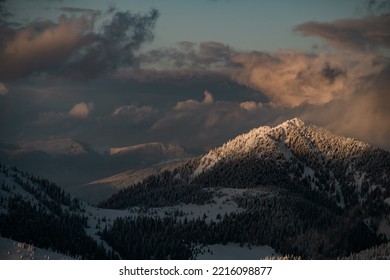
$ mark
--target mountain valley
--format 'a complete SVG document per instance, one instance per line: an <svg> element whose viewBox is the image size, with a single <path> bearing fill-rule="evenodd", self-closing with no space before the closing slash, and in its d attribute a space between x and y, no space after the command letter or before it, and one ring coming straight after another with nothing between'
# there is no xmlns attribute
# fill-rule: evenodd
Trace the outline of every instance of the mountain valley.
<svg viewBox="0 0 390 280"><path fill-rule="evenodd" d="M274 127L259 127L237 137L201 156L190 158L184 150L156 145L142 146L152 156L160 151L174 155L165 157L165 163L154 163L145 168L129 168L83 185L86 191L83 195L88 196L88 189L104 185L112 190L99 198L97 207L72 197L54 184L19 170L6 163L0 167L0 236L20 242L25 242L41 248L50 248L73 258L94 259L98 258L149 259L185 259L210 258L224 246L236 254L256 258L289 256L293 258L312 259L368 258L389 259L390 221L390 153L357 140L336 135L320 127L309 125L298 119L292 119ZM110 150L112 156L125 153L124 161L134 157L133 148ZM79 155L89 151L76 145L71 149ZM63 231L64 241L56 240L57 231ZM54 225L50 230L44 227L48 222ZM85 245L74 247L79 241ZM43 238L41 232L48 232Z"/></svg>

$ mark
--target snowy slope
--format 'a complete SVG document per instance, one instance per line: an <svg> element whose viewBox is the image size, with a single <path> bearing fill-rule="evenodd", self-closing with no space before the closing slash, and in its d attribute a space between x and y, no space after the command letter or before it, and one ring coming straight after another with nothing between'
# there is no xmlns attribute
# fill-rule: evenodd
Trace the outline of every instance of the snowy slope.
<svg viewBox="0 0 390 280"><path fill-rule="evenodd" d="M277 257L278 255L275 250L268 246L249 246L246 244L242 246L238 244L233 243L229 243L225 245L221 244L208 245L207 247L200 249L201 253L198 254L196 258L198 260L258 260L263 259L269 257Z"/></svg>
<svg viewBox="0 0 390 280"><path fill-rule="evenodd" d="M54 223L57 218L59 222L62 217L71 215L78 216L80 220L86 218L85 233L96 240L97 244L103 243L99 236L96 234L99 229L97 225L98 221L104 221L108 224L112 220L106 217L114 218L125 215L129 212L121 211L112 211L108 210L99 212L99 209L94 208L83 202L73 199L58 187L46 180L38 178L12 167L5 165L0 165L0 213L0 217L4 222L8 221L6 217L10 215L11 207L17 203L23 207L33 206L36 212L38 209L42 215L48 215ZM1 238L0 257L7 259L68 259L72 258L61 254L56 254L56 248L39 250L34 244L26 244L26 240L8 240ZM18 238L25 238L26 231L18 235L23 236ZM30 232L31 236L37 236L37 232ZM40 217L33 216L33 218L40 222ZM4 233L0 227L0 237ZM12 223L19 226L17 220ZM110 246L106 246L106 249L110 250ZM15 214L15 208L11 211ZM22 223L20 228L24 228ZM33 243L35 239L31 237ZM10 238L14 236L6 236ZM79 237L73 236L77 239ZM43 240L39 238L40 242Z"/></svg>
<svg viewBox="0 0 390 280"><path fill-rule="evenodd" d="M116 192L120 190L138 183L150 176L159 174L162 172L169 170L173 170L183 165L187 160L177 159L179 160L166 161L143 168L137 168L128 170L115 175L95 180L89 183L83 185L72 187L67 190L73 195L91 204L96 204L108 198Z"/></svg>
<svg viewBox="0 0 390 280"><path fill-rule="evenodd" d="M110 156L117 155L123 155L129 153L133 153L135 152L149 154L158 154L169 155L177 157L183 156L186 153L184 148L178 145L172 144L166 144L158 142L153 142L151 143L147 143L129 146L121 147L109 148L108 152Z"/></svg>
<svg viewBox="0 0 390 280"><path fill-rule="evenodd" d="M164 162L150 166L151 167L143 168L133 169L105 178L99 179L87 184L92 187L97 184L107 184L114 188L118 190L125 188L142 181L144 179L152 175L156 175L164 171L173 170L183 165L187 161L178 160L176 161Z"/></svg>
<svg viewBox="0 0 390 280"><path fill-rule="evenodd" d="M95 240L98 244L102 244L107 251L113 251L112 247L108 243L101 239L101 233L105 227L109 229L117 218L136 217L143 216L155 218L178 217L179 220L204 218L207 223L217 222L226 214L243 212L245 210L240 208L234 200L236 196L238 196L248 193L268 195L271 194L263 190L231 189L221 189L215 190L213 200L206 204L201 205L191 204L183 204L172 206L145 209L138 207L134 207L124 210L104 209L94 207L84 202L79 202L77 207L73 207L67 204L60 204L57 200L52 198L53 194L46 193L42 187L42 182L31 175L6 165L0 165L0 215L9 215L9 203L13 198L18 197L24 201L30 203L38 208L45 209L47 214L58 215L51 209L56 209L61 208L64 213L79 215L86 218L86 224L84 228L86 234ZM22 240L12 240L1 235L1 228L0 231L0 259L68 259L79 258L79 256L72 257L55 249L43 248L38 248L34 243L30 244ZM242 257L250 259L254 253L258 254L258 249L252 250L247 249L239 250L236 245L228 246L225 249L232 253L224 257L234 258L237 251ZM213 251L221 251L225 245L218 245ZM205 254L202 259L210 259L216 257ZM117 257L121 256L117 253L115 253ZM273 251L266 250L265 253ZM232 250L228 249L233 246Z"/></svg>

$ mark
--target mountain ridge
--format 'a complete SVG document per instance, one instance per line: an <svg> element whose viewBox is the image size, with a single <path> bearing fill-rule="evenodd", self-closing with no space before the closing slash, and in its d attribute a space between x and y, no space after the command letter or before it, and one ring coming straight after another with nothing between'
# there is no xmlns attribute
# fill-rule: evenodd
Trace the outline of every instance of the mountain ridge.
<svg viewBox="0 0 390 280"><path fill-rule="evenodd" d="M227 142L221 146L211 150L211 151L202 157L200 164L194 173L195 176L202 172L202 171L210 168L220 160L227 158L232 155L239 154L244 155L251 152L256 149L260 156L268 150L271 146L273 152L282 153L287 160L292 157L290 146L291 134L297 131L306 141L306 146L312 146L311 140L304 134L307 132L313 134L313 130L320 132L325 136L325 141L329 141L333 137L333 142L343 142L348 145L353 144L361 149L369 149L373 147L366 143L352 138L337 136L329 131L313 125L306 125L302 120L295 118L282 123L274 128L267 126L263 126L251 130L247 133L242 134ZM332 154L322 153L322 156L326 155L331 158ZM259 149L260 147L264 149Z"/></svg>
<svg viewBox="0 0 390 280"><path fill-rule="evenodd" d="M180 198L175 200L167 196L165 201L164 186L171 186L178 189L188 187L192 190L188 193L196 192L197 187L201 192L206 189L229 188L250 189L270 186L294 192L316 201L326 207L337 208L344 212L348 212L355 207L360 208L364 217L381 216L382 218L370 219L371 226L381 229L386 221L382 216L390 210L387 202L390 197L390 153L355 139L337 135L325 129L312 125L308 125L299 119L295 118L272 128L268 126L256 128L231 140L201 156L190 159L184 166L172 171L148 178L141 182L119 192L99 205L106 207L121 208L145 205L151 206L155 205L180 203ZM155 192L159 192L159 200L154 202L141 194L146 192L150 197ZM192 200L183 193L182 202L187 202ZM390 232L382 232L390 237Z"/></svg>
<svg viewBox="0 0 390 280"><path fill-rule="evenodd" d="M77 187L102 178L113 176L119 173L132 169L139 169L143 168L166 161L179 160L192 156L187 149L177 144L156 142L111 148L94 146L94 145L70 138L63 139L57 139L39 140L19 143L18 145L0 144L0 161L17 167L39 176L44 177L73 192ZM72 194L77 195L77 191Z"/></svg>

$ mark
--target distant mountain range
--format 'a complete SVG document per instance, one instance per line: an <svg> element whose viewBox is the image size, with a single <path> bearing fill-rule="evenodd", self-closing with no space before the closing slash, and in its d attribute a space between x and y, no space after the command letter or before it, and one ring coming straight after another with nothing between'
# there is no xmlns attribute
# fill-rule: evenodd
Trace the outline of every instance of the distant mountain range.
<svg viewBox="0 0 390 280"><path fill-rule="evenodd" d="M45 145L44 156L50 159L68 157L81 157L91 153L99 155L94 159L122 157L127 160L144 157L158 158L149 168L128 168L111 176L102 176L83 186L86 191L103 185L106 191L120 190L100 203L98 208L92 207L69 196L51 183L4 165L0 169L1 194L0 199L0 235L21 242L28 242L43 248L51 243L34 236L33 230L24 228L26 224L22 210L38 211L35 219L54 219L60 228L72 214L76 215L77 239L87 243L80 252L69 244L72 257L95 258L152 259L191 259L213 254L211 250L225 246L227 253L241 250L254 258L264 256L264 247L269 254L284 255L307 259L375 259L390 258L390 153L357 140L336 135L322 128L306 124L298 119L293 119L274 127L259 127L235 138L201 156L183 160L188 155L183 148L155 143L145 145L112 149L107 149L103 152L92 152L86 145L77 145L70 141L64 141L65 145ZM71 228L66 227L66 239L75 234ZM11 156L10 149L16 155L19 148L7 147L7 155ZM157 164L163 156L169 161L163 164ZM16 240L16 231L21 233ZM61 244L59 252L64 252ZM40 145L34 143L34 149Z"/></svg>
<svg viewBox="0 0 390 280"><path fill-rule="evenodd" d="M180 160L190 157L190 153L184 148L175 144L166 144L155 142L123 147L95 147L89 144L69 138L67 139L43 140L20 143L17 145L12 145L0 144L0 161L15 166L32 173L37 176L41 176L55 182L76 196L84 191L77 188L101 178L109 177L132 169L141 169L162 162ZM103 192L108 194L101 196L102 191L96 190L96 196L101 199L106 198L116 190L108 186L103 188ZM88 199L88 195L80 198Z"/></svg>

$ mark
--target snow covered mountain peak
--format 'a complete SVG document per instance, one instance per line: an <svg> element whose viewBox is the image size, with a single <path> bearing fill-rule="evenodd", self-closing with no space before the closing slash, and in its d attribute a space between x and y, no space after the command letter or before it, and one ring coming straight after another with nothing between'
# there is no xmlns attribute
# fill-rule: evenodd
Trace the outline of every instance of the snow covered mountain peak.
<svg viewBox="0 0 390 280"><path fill-rule="evenodd" d="M305 124L301 119L297 118L292 118L294 119L288 120L286 121L276 127L277 128L284 128L286 129L291 128L295 128L305 126Z"/></svg>
<svg viewBox="0 0 390 280"><path fill-rule="evenodd" d="M282 147L277 146L275 139L281 139L281 128L285 136L287 130L294 127L299 127L305 125L300 119L292 119L292 120L285 122L274 128L267 126L263 126L253 129L247 133L240 135L232 140L229 141L220 147L212 150L202 158L199 165L194 172L194 177L206 170L210 169L220 161L234 157L242 157L254 152L259 156L263 155L271 150L276 153L279 149L287 158L290 157L290 152Z"/></svg>
<svg viewBox="0 0 390 280"><path fill-rule="evenodd" d="M313 125L308 125L298 118L294 118L272 128L268 126L264 126L256 128L229 141L220 147L212 150L200 159L200 163L194 171L193 176L194 177L207 170L211 169L218 163L228 161L235 161L250 157L267 158L277 161L288 161L297 156L316 158L321 161L325 161L334 158L339 158L352 157L362 153L367 149L372 148L368 144L354 139L338 136L327 130Z"/></svg>

